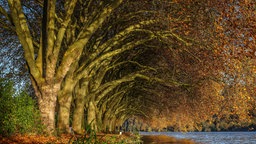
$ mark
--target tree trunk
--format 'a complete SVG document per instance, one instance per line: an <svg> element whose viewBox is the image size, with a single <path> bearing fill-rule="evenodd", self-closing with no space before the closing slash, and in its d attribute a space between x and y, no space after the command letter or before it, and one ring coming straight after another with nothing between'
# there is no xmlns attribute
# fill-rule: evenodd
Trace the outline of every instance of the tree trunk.
<svg viewBox="0 0 256 144"><path fill-rule="evenodd" d="M90 124L91 128L96 131L97 131L97 117L96 116L97 108L94 102L92 101L90 101L88 107L88 114L87 123Z"/></svg>
<svg viewBox="0 0 256 144"><path fill-rule="evenodd" d="M52 84L47 84L41 87L41 91L40 92L41 95L38 99L39 109L41 113L41 117L42 123L45 127L45 133L50 134L50 135L54 134L55 130L55 112L57 97L57 93L59 89L59 83L55 84L54 84L50 83ZM37 91L36 93L38 93Z"/></svg>
<svg viewBox="0 0 256 144"><path fill-rule="evenodd" d="M58 124L58 129L60 133L70 133L70 128L69 130L70 123L69 125L70 115L70 110L72 98L72 93L66 93L65 97L61 98L58 99L59 103Z"/></svg>
<svg viewBox="0 0 256 144"><path fill-rule="evenodd" d="M108 121L106 117L105 118L105 114L102 118L103 118L102 121L102 131L104 132L108 132Z"/></svg>
<svg viewBox="0 0 256 144"><path fill-rule="evenodd" d="M84 115L85 101L85 97L88 93L88 89L87 91L88 86L88 82L84 82L82 85L82 86L77 85L75 89L76 95L75 103L75 107L73 115L73 118L72 127L75 132L79 134L83 134L83 127Z"/></svg>
<svg viewBox="0 0 256 144"><path fill-rule="evenodd" d="M60 133L69 133L71 132L69 128L70 126L70 110L72 98L71 94L70 96L66 97L64 102L64 98L63 97L60 101L59 99L59 107L58 124L58 129Z"/></svg>
<svg viewBox="0 0 256 144"><path fill-rule="evenodd" d="M116 123L115 125L116 118L114 117L110 119L109 126L109 130L110 132L114 132L115 130Z"/></svg>
<svg viewBox="0 0 256 144"><path fill-rule="evenodd" d="M59 107L58 124L58 129L60 133L70 133L70 128L69 130L70 124L70 111L72 99L72 93L74 89L75 83L72 79L71 77L66 77L66 79L64 80L62 88L59 93L58 97Z"/></svg>
<svg viewBox="0 0 256 144"><path fill-rule="evenodd" d="M102 117L103 119L103 128L105 132L111 132L110 129L111 129L110 126L111 113L110 113L109 109L105 111Z"/></svg>
<svg viewBox="0 0 256 144"><path fill-rule="evenodd" d="M96 114L98 115L96 115L97 119L97 131L99 132L103 130L103 123L102 112L103 114L102 110L99 110L98 106L97 108L98 110Z"/></svg>
<svg viewBox="0 0 256 144"><path fill-rule="evenodd" d="M84 99L82 98L76 98L76 102L75 103L76 105L74 110L73 117L72 127L75 132L79 134L83 134L83 129L82 125L83 127L84 111Z"/></svg>
<svg viewBox="0 0 256 144"><path fill-rule="evenodd" d="M114 119L115 115L114 117L110 112L111 111L107 111L104 115L103 123L104 122L103 124L106 132L113 132L114 129L115 131L115 123L114 125L115 121L115 117Z"/></svg>

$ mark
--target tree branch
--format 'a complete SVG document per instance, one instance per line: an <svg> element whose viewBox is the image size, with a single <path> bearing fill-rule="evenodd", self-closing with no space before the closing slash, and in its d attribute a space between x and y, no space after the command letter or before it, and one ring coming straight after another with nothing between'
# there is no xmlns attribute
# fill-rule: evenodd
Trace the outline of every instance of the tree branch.
<svg viewBox="0 0 256 144"><path fill-rule="evenodd" d="M77 41L76 41L70 46L66 52L65 51L64 57L57 71L57 76L56 74L57 79L62 78L64 77L67 72L69 68L72 63L80 58L82 51L85 46L93 33L100 27L105 20L111 13L115 8L121 4L123 0L115 0L111 5L103 9L98 19L96 20L89 26L80 32Z"/></svg>
<svg viewBox="0 0 256 144"><path fill-rule="evenodd" d="M30 69L31 74L36 78L37 82L37 83L41 83L44 80L40 78L41 76L40 70L37 67L35 63L34 53L34 49L33 40L31 36L29 28L27 22L26 18L22 10L20 0L8 0L9 8L10 6L12 20L15 26L16 30L16 32L23 48L24 49L25 57L26 60Z"/></svg>

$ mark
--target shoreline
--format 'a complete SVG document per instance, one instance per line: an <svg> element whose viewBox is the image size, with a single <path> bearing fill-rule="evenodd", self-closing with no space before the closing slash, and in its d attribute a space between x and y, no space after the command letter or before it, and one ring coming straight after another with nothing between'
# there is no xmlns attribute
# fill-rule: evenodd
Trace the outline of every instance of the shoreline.
<svg viewBox="0 0 256 144"><path fill-rule="evenodd" d="M117 142L132 143L153 144L181 144L194 144L196 143L191 140L187 139L179 139L172 137L164 135L135 135L131 133L123 133L122 135L116 134L105 134L101 133L103 134L97 134L97 141L100 142L117 143ZM0 143L6 143L6 144L10 143L14 144L23 143L52 143L59 144L63 143L74 142L77 140L81 142L86 142L82 140L85 138L82 136L74 136L67 134L66 134L59 136L53 136L33 135L26 135L16 134L18 135L14 135L5 137L0 135Z"/></svg>
<svg viewBox="0 0 256 144"><path fill-rule="evenodd" d="M174 144L197 144L193 141L188 139L179 139L172 137L164 135L140 135L141 137L141 141L143 141L143 144L152 144L150 143L154 144L152 143L163 144L171 143Z"/></svg>

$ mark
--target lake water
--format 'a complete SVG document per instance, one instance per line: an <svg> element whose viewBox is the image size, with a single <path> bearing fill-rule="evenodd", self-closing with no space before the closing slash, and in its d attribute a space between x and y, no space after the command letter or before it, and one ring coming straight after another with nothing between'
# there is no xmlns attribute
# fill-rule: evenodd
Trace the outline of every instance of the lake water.
<svg viewBox="0 0 256 144"><path fill-rule="evenodd" d="M203 144L256 144L256 132L189 132L185 133L175 132L140 132L141 135L165 135L173 137L180 139L190 139L198 143Z"/></svg>

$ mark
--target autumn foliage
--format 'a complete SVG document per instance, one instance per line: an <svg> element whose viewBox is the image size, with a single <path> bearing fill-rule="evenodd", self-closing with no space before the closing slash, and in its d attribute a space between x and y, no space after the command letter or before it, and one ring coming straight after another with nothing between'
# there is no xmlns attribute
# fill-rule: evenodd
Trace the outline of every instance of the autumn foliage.
<svg viewBox="0 0 256 144"><path fill-rule="evenodd" d="M181 28L184 36L191 37L187 41L191 40L192 46L181 48L177 49L165 50L162 55L169 61L165 62L172 73L174 78L190 85L186 87L169 89L161 92L163 103L168 100L168 104L159 111L155 110L149 125L156 129L169 127L173 130L178 131L192 131L196 130L200 131L217 130L232 130L249 127L255 125L255 85L256 75L255 66L256 62L255 45L255 38L256 34L255 29L255 15L256 13L254 1L237 1L226 0L225 2L221 1L210 1L203 3L195 1L176 1L179 3L186 3L189 7L183 6L183 10L179 14L189 12L184 16L189 16L190 21L183 22L179 24L179 28ZM189 15L196 11L198 15L195 17Z"/></svg>
<svg viewBox="0 0 256 144"><path fill-rule="evenodd" d="M30 1L8 0L8 2L0 2L0 25L1 36L8 35L8 40L1 42L4 48L14 41L21 44L31 81L36 97L42 120L47 134L54 134L58 128L59 133L70 133L70 126L77 133L81 134L85 133L85 125L90 124L95 131L112 132L130 118L136 118L140 122L156 130L160 130L169 128L175 131L201 131L234 129L238 127L250 127L256 124L255 118L256 114L255 104L256 96L256 51L255 47L256 41L256 12L254 0L226 0L222 1L194 0L130 0L94 1L90 0L82 1L50 1Z"/></svg>

